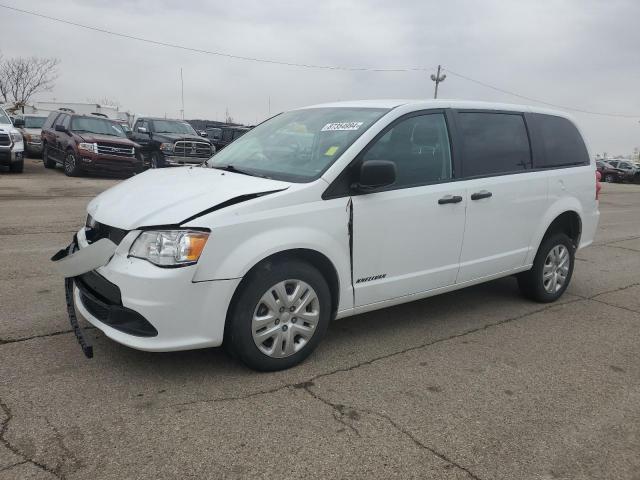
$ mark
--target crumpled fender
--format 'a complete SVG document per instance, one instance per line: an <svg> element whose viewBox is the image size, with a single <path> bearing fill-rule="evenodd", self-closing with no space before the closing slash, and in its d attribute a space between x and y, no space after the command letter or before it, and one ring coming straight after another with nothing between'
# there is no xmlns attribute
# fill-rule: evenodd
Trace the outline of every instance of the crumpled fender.
<svg viewBox="0 0 640 480"><path fill-rule="evenodd" d="M111 258L115 252L117 245L109 239L104 238L84 248L74 251L73 246L78 244L75 237L71 246L61 250L54 255L51 259L54 263L59 273L66 278L74 277L88 272L105 265Z"/></svg>

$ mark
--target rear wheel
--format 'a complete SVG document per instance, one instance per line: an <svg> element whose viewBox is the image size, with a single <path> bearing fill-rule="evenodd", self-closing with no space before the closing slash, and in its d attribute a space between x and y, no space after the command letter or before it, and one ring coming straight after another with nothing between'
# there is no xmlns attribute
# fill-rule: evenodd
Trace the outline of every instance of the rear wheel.
<svg viewBox="0 0 640 480"><path fill-rule="evenodd" d="M66 154L63 165L65 174L70 177L74 176L78 176L80 172L80 168L75 154L72 150L68 150Z"/></svg>
<svg viewBox="0 0 640 480"><path fill-rule="evenodd" d="M45 168L50 168L48 169L55 168L56 162L50 158L49 148L47 144L45 144L43 148L43 161Z"/></svg>
<svg viewBox="0 0 640 480"><path fill-rule="evenodd" d="M326 281L320 272L309 264L296 260L286 262L266 263L252 272L241 287L228 318L227 348L244 363L251 368L263 371L271 371L289 368L303 361L317 346L327 329L331 313L330 291Z"/></svg>
<svg viewBox="0 0 640 480"><path fill-rule="evenodd" d="M552 302L560 298L569 285L573 272L575 256L575 247L571 239L565 233L554 233L544 239L537 253L531 270L518 274L518 281L521 291L528 297L538 302L545 303Z"/></svg>

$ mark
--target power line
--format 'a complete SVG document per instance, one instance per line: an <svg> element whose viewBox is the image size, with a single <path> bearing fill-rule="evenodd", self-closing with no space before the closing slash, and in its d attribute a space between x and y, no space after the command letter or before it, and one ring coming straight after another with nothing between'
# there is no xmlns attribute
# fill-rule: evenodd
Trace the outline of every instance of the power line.
<svg viewBox="0 0 640 480"><path fill-rule="evenodd" d="M613 113L592 111L548 102L506 90L455 72L448 68L443 67L443 70L445 70L450 74L460 78L499 92L533 102L565 110L594 115L625 118L640 118L640 115Z"/></svg>
<svg viewBox="0 0 640 480"><path fill-rule="evenodd" d="M159 46L167 47L191 52L210 55L238 60L302 68L340 71L387 72L424 72L431 71L430 67L413 66L405 67L382 67L378 68L372 67L324 65L289 62L263 58L238 55L225 52L194 48L178 44L170 43L108 30L102 28L86 25L55 17L6 5L0 4L1 8L24 14L113 36L137 41ZM452 75L501 93L533 102L565 110L594 115L611 117L628 118L640 118L640 115L600 112L561 105L541 100L504 89L453 71L443 66L441 71L446 71Z"/></svg>
<svg viewBox="0 0 640 480"><path fill-rule="evenodd" d="M327 65L309 64L290 62L261 58L238 55L225 52L188 47L183 45L165 42L108 30L102 28L86 25L55 17L2 4L0 4L0 7L20 13L37 17L60 23L98 32L114 36L138 41L159 46L168 47L198 53L241 60L286 66L314 69L354 71L385 72L398 72L427 71L431 68L418 66L412 67L385 67L381 68L369 67L358 67Z"/></svg>

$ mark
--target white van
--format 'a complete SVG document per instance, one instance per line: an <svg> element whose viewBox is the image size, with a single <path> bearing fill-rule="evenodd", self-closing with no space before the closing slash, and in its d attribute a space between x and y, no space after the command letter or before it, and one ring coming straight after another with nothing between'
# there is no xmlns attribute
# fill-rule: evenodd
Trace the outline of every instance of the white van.
<svg viewBox="0 0 640 480"><path fill-rule="evenodd" d="M523 292L534 301L553 302L561 296L571 280L576 250L592 243L599 217L595 165L576 126L565 114L531 107L457 101L399 101L383 100L327 104L285 112L262 123L210 159L205 165L145 172L106 191L89 203L87 221L68 249L54 257L67 281L70 316L81 315L115 341L143 351L168 351L225 345L248 366L261 370L283 369L299 363L317 346L331 320L423 298L516 273Z"/></svg>

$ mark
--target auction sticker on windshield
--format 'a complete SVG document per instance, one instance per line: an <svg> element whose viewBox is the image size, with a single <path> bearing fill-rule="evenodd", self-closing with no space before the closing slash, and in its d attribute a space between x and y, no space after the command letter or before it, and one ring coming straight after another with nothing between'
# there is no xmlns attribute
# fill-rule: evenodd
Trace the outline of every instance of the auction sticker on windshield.
<svg viewBox="0 0 640 480"><path fill-rule="evenodd" d="M358 130L363 124L363 122L339 122L335 123L329 123L324 126L320 131L343 131Z"/></svg>

